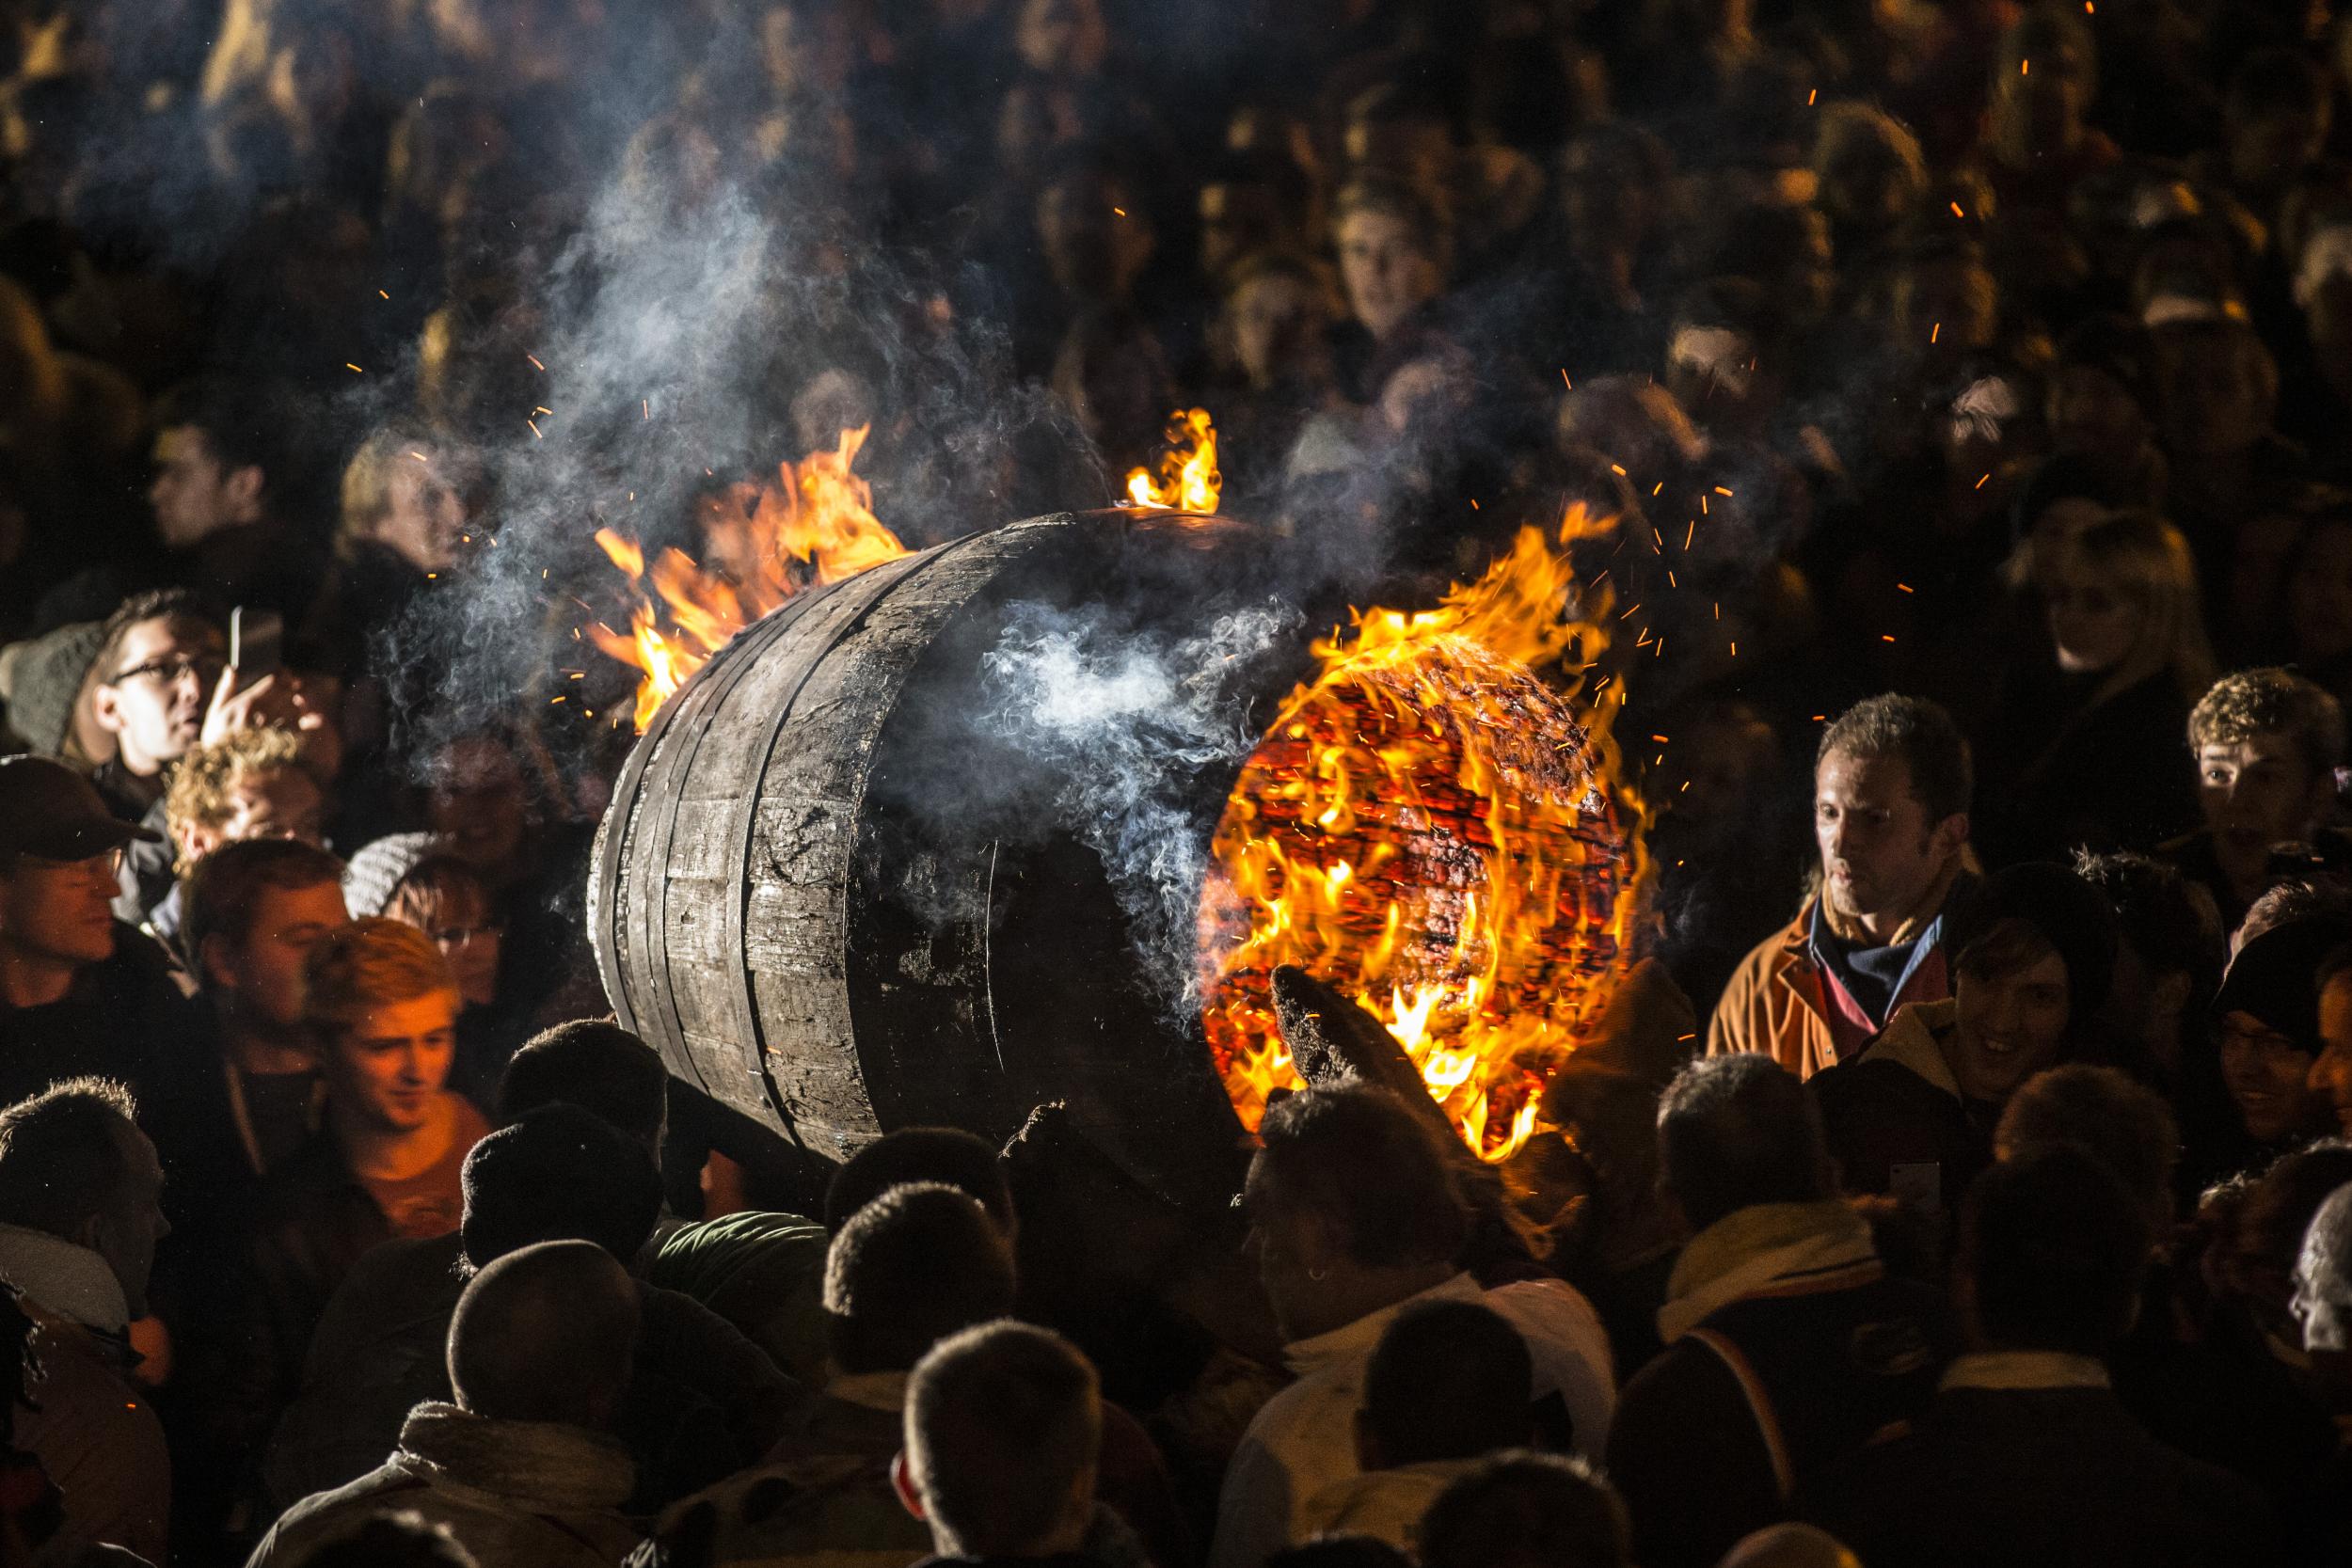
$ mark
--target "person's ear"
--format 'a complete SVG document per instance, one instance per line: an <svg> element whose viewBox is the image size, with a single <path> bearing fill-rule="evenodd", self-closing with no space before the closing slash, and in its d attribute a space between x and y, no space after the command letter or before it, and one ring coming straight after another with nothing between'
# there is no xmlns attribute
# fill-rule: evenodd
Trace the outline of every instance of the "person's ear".
<svg viewBox="0 0 2352 1568"><path fill-rule="evenodd" d="M258 508L265 484L265 476L262 467L257 465L248 465L230 471L223 481L224 498L232 509L240 511L249 508Z"/></svg>
<svg viewBox="0 0 2352 1568"><path fill-rule="evenodd" d="M906 1451L902 1448L893 1457L890 1467L890 1477L893 1490L907 1513L918 1521L929 1522L920 1496L914 1482Z"/></svg>
<svg viewBox="0 0 2352 1568"><path fill-rule="evenodd" d="M1970 837L1970 818L1966 813L1957 813L1941 820L1932 831L1931 839L1940 859L1955 858L1965 848Z"/></svg>
<svg viewBox="0 0 2352 1568"><path fill-rule="evenodd" d="M100 727L113 734L120 735L127 726L120 710L118 692L114 687L102 684L95 688L92 698L92 713Z"/></svg>
<svg viewBox="0 0 2352 1568"><path fill-rule="evenodd" d="M204 939L198 956L202 977L208 986L229 987L233 977L229 961L227 938L219 933L211 933Z"/></svg>

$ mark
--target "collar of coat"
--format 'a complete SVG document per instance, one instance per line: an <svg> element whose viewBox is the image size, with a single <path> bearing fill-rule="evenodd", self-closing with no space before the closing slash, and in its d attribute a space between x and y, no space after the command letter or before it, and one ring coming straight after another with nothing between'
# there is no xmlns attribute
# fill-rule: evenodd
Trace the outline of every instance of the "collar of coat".
<svg viewBox="0 0 2352 1568"><path fill-rule="evenodd" d="M1672 1344L1717 1310L1735 1302L1765 1295L1797 1295L1848 1288L1878 1279L1883 1273L1867 1221L1840 1200L1760 1204L1739 1210L1699 1232L1688 1243L1670 1275L1666 1301L1657 1315L1661 1339Z"/></svg>
<svg viewBox="0 0 2352 1568"><path fill-rule="evenodd" d="M120 1334L128 1324L125 1294L110 1265L99 1253L52 1234L20 1226L0 1224L0 1275L15 1285L34 1304L51 1314L101 1333Z"/></svg>
<svg viewBox="0 0 2352 1568"><path fill-rule="evenodd" d="M1960 1085L1939 1041L1956 1025L1957 1002L1949 999L1938 1002L1910 1004L1900 1008L1877 1037L1852 1062L1888 1062L1902 1067L1957 1101L1963 1098Z"/></svg>
<svg viewBox="0 0 2352 1568"><path fill-rule="evenodd" d="M474 1415L450 1403L433 1402L417 1405L406 1418L390 1465L432 1486L468 1489L541 1511L585 1512L618 1510L634 1489L634 1464L626 1447L602 1433L559 1423L501 1420Z"/></svg>

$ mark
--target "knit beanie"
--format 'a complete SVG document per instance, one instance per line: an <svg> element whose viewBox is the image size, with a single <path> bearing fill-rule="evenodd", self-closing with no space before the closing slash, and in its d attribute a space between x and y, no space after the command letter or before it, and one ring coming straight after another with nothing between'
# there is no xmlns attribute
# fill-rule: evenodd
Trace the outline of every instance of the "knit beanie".
<svg viewBox="0 0 2352 1568"><path fill-rule="evenodd" d="M447 850L445 843L437 834L421 832L389 835L374 841L355 853L346 864L342 883L346 907L353 919L380 917L402 884L425 861Z"/></svg>
<svg viewBox="0 0 2352 1568"><path fill-rule="evenodd" d="M2242 1011L2291 1040L2298 1049L2316 1056L2322 1048L2318 1016L2317 971L2323 958L2352 937L2352 920L2322 915L2289 922L2270 928L2245 944L2233 959L2211 1007L2216 1019Z"/></svg>
<svg viewBox="0 0 2352 1568"><path fill-rule="evenodd" d="M17 648L9 666L10 677L5 692L8 725L40 755L60 757L71 729L73 705L105 641L103 622L84 622L62 626Z"/></svg>
<svg viewBox="0 0 2352 1568"><path fill-rule="evenodd" d="M1947 920L1942 945L1956 966L1963 961L1968 948L1995 927L2013 918L2030 926L2059 955L2067 969L2072 1016L2078 1025L2104 1006L2110 989L2119 941L2118 918L2105 895L2065 866L2049 863L2028 863L2008 867L1979 883Z"/></svg>

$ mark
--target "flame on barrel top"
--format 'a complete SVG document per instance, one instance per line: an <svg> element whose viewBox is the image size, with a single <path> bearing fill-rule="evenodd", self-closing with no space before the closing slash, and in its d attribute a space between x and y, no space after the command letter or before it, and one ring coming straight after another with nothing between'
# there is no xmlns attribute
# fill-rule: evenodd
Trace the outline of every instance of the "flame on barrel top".
<svg viewBox="0 0 2352 1568"><path fill-rule="evenodd" d="M1303 1085L1277 1030L1269 982L1275 967L1294 963L1363 1004L1388 1025L1470 1147L1490 1162L1508 1158L1533 1133L1543 1081L1592 1031L1621 972L1643 859L1640 801L1626 784L1610 729L1622 691L1588 690L1605 645L1606 595L1576 593L1565 546L1608 526L1572 507L1553 540L1531 526L1478 583L1455 587L1434 610L1361 612L1351 634L1316 643L1317 673L1295 690L1244 769L1218 825L1201 912L1201 951L1209 980L1203 1023L1222 1079L1246 1125L1254 1130L1272 1094Z"/></svg>
<svg viewBox="0 0 2352 1568"><path fill-rule="evenodd" d="M1126 504L1136 507L1212 515L1217 510L1223 480L1217 467L1217 441L1208 411L1198 407L1171 415L1167 431L1167 450L1158 457L1156 475L1151 467L1136 467L1128 473L1126 484Z"/></svg>
<svg viewBox="0 0 2352 1568"><path fill-rule="evenodd" d="M597 531L596 541L630 582L634 598L628 633L598 625L585 629L599 650L640 670L635 725L642 734L664 702L731 637L808 586L835 582L910 552L873 514L871 485L851 468L869 430L860 427L843 431L837 447L780 467L776 483L739 483L704 499L700 520L706 558L699 562L676 548L664 549L648 570L639 543L608 528Z"/></svg>

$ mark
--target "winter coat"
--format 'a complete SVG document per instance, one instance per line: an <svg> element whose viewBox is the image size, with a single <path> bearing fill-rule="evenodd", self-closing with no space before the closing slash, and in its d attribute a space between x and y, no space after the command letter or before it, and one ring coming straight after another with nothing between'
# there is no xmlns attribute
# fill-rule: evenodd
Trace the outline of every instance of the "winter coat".
<svg viewBox="0 0 2352 1568"><path fill-rule="evenodd" d="M1957 1003L1947 1001L1905 1007L1861 1055L1812 1079L1808 1085L1820 1108L1827 1140L1849 1193L1894 1196L1926 1214L1954 1214L1969 1184L1991 1160L1992 1111L1965 1101L1938 1041L1955 1026Z"/></svg>
<svg viewBox="0 0 2352 1568"><path fill-rule="evenodd" d="M2071 1355L2027 1354L1964 1356L1953 1364L1934 1400L1912 1424L1831 1466L1799 1501L1802 1514L1831 1531L1874 1568L2248 1568L2281 1560L2270 1510L2251 1483L2168 1449L2149 1435L2116 1400L2098 1363Z"/></svg>
<svg viewBox="0 0 2352 1568"><path fill-rule="evenodd" d="M365 1471L391 1448L414 1405L452 1398L444 1353L448 1328L463 1289L460 1238L453 1236L389 1243L362 1257L330 1300L310 1340L302 1387L279 1421L262 1467L264 1491L279 1506L314 1492L344 1484ZM641 1323L633 1379L614 1417L613 1432L636 1458L640 1490L631 1506L655 1509L752 1463L768 1449L802 1400L798 1388L733 1327L688 1297L640 1282Z"/></svg>
<svg viewBox="0 0 2352 1568"><path fill-rule="evenodd" d="M40 1092L56 1081L96 1074L124 1082L144 1101L159 1066L186 1047L191 1006L171 976L168 958L155 942L127 925L116 924L114 955L77 973L66 996L55 1002L29 1007L0 1006L0 1104L12 1104Z"/></svg>
<svg viewBox="0 0 2352 1568"><path fill-rule="evenodd" d="M930 1529L904 1512L890 1471L902 1445L907 1373L883 1371L838 1376L756 1466L729 1477L665 1512L645 1555L650 1563L791 1565L795 1568L904 1568L930 1552ZM1105 1402L1097 1475L1099 1556L1136 1567L1188 1568L1193 1555L1163 1462L1142 1428L1123 1409Z"/></svg>
<svg viewBox="0 0 2352 1568"><path fill-rule="evenodd" d="M1476 1468L1481 1459L1436 1461L1361 1473L1327 1487L1308 1499L1301 1513L1301 1533L1306 1540L1326 1533L1368 1534L1409 1555L1417 1554L1420 1525L1430 1506L1450 1483Z"/></svg>
<svg viewBox="0 0 2352 1568"><path fill-rule="evenodd" d="M1955 1338L1938 1292L1887 1276L1864 1219L1841 1202L1758 1205L1729 1214L1692 1238L1676 1267L1659 1325L1668 1348L1627 1384L1608 1448L1608 1470L1634 1517L1636 1559L1647 1568L1708 1568L1746 1534L1786 1518L1791 1493L1820 1467L1925 1404Z"/></svg>
<svg viewBox="0 0 2352 1568"><path fill-rule="evenodd" d="M1606 1439L1616 1397L1607 1334L1587 1300L1557 1279L1532 1280L1484 1291L1470 1275L1463 1275L1327 1333L1286 1346L1285 1360L1298 1378L1257 1413L1225 1475L1210 1561L1213 1568L1256 1568L1274 1551L1301 1539L1307 1500L1359 1473L1353 1428L1369 1358L1389 1323L1408 1307L1431 1300L1470 1300L1491 1307L1518 1329L1532 1354L1536 1402L1564 1406L1573 1448L1597 1458Z"/></svg>
<svg viewBox="0 0 2352 1568"><path fill-rule="evenodd" d="M128 1309L120 1283L99 1253L46 1232L0 1224L0 1275L22 1291L22 1306L36 1326L29 1349L42 1374L29 1388L35 1404L15 1414L14 1443L36 1456L64 1497L65 1534L75 1541L117 1545L160 1565L167 1560L172 1473L160 1420L129 1375L139 1358L127 1340Z"/></svg>
<svg viewBox="0 0 2352 1568"><path fill-rule="evenodd" d="M1877 1032L1877 1025L1850 996L1813 949L1811 933L1820 899L1809 899L1790 926L1762 942L1740 962L1718 1002L1708 1031L1708 1056L1750 1053L1767 1054L1804 1080L1856 1055ZM1949 973L1940 944L1915 964L1889 1006L1889 1017L1910 1003L1940 1000L1950 995ZM1933 944L1940 936L1940 918L1921 934Z"/></svg>
<svg viewBox="0 0 2352 1568"><path fill-rule="evenodd" d="M634 1467L625 1448L605 1433L557 1424L490 1419L444 1403L425 1403L410 1413L390 1459L350 1484L300 1501L274 1525L252 1553L246 1568L289 1568L305 1560L315 1547L383 1512L411 1513L447 1529L476 1563L530 1565L533 1568L610 1568L638 1545L640 1534L620 1511L634 1484Z"/></svg>

